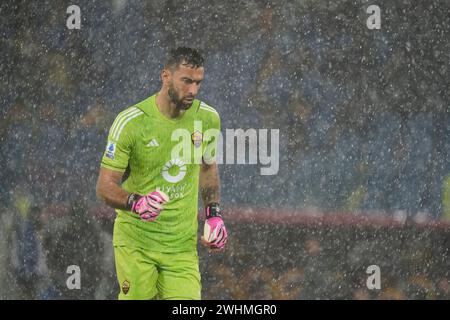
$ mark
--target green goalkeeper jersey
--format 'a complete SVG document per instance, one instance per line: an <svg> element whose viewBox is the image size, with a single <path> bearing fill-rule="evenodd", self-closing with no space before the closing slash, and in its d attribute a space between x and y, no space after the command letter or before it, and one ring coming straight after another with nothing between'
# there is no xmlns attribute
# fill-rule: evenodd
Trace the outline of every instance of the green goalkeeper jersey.
<svg viewBox="0 0 450 320"><path fill-rule="evenodd" d="M220 119L218 114L213 108L198 100L194 100L193 104L180 118L172 119L166 117L159 110L156 104L156 94L118 114L110 129L106 149L101 162L102 167L121 172L129 171L129 175L122 184L122 188L128 192L144 195L155 190L160 190L166 193L170 199L157 219L152 222L141 221L139 216L129 211L116 209L117 217L115 221L113 242L114 246L128 246L146 248L160 252L178 252L196 250L198 222L197 218L198 204L199 171L202 158L207 162L214 161L220 129Z"/></svg>

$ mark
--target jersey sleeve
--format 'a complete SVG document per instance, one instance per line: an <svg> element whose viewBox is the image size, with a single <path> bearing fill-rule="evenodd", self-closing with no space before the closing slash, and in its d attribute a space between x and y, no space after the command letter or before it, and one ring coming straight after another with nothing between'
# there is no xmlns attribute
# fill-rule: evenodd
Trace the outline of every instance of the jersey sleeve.
<svg viewBox="0 0 450 320"><path fill-rule="evenodd" d="M101 167L102 167L121 172L125 171L127 167L134 143L133 130L128 129L130 128L129 120L126 111L121 113L117 116L110 129L105 151L102 158Z"/></svg>
<svg viewBox="0 0 450 320"><path fill-rule="evenodd" d="M203 154L203 159L205 163L210 164L215 162L216 160L218 149L218 143L221 136L220 129L221 131L221 122L219 114L216 112L212 112L207 115L209 115L208 128L205 132L204 138L206 143Z"/></svg>

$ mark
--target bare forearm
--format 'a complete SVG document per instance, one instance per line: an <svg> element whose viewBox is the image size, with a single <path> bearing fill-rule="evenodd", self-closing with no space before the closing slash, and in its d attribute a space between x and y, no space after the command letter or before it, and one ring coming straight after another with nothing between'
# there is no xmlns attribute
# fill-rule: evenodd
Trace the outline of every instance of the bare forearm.
<svg viewBox="0 0 450 320"><path fill-rule="evenodd" d="M129 193L120 187L118 181L120 181L120 176L118 176L113 179L107 178L104 172L101 172L98 180L96 189L97 197L103 201L108 205L114 208L121 209L126 209Z"/></svg>
<svg viewBox="0 0 450 320"><path fill-rule="evenodd" d="M202 191L201 193L203 204L206 205L214 202L219 203L220 201L220 190L219 186L212 186L208 187L205 187L200 190Z"/></svg>
<svg viewBox="0 0 450 320"><path fill-rule="evenodd" d="M97 194L99 198L105 202L108 205L114 208L121 209L126 209L127 204L127 200L129 195L125 190L116 185L116 186L111 185L106 188Z"/></svg>
<svg viewBox="0 0 450 320"><path fill-rule="evenodd" d="M205 206L210 203L215 202L220 203L220 181L218 171L217 164L213 164L209 165L202 165L200 173L200 190L203 203Z"/></svg>

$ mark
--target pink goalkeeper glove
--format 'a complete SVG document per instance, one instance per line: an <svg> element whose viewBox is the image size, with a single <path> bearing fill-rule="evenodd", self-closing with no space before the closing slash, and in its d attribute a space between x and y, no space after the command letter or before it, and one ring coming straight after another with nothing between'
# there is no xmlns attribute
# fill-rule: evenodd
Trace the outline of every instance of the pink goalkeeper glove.
<svg viewBox="0 0 450 320"><path fill-rule="evenodd" d="M141 219L148 222L156 220L160 213L163 209L163 205L169 201L169 197L165 193L161 191L154 191L145 196L140 196L135 194L131 194L128 199L128 203L131 209L131 211L139 215Z"/></svg>
<svg viewBox="0 0 450 320"><path fill-rule="evenodd" d="M205 245L206 245L212 249L223 249L227 241L228 235L224 223L220 214L220 207L218 203L212 203L207 205L205 209L206 215L206 219L204 227L203 241Z"/></svg>

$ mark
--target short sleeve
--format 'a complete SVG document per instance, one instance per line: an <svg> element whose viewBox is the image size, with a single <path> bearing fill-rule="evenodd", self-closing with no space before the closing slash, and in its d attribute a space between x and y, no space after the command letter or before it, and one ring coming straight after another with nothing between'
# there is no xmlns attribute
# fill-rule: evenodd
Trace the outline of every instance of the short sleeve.
<svg viewBox="0 0 450 320"><path fill-rule="evenodd" d="M134 144L133 131L129 129L130 126L129 121L142 112L137 111L131 111L127 109L127 110L121 113L117 116L110 129L105 151L102 158L101 166L116 171L124 172L127 168L131 152Z"/></svg>

